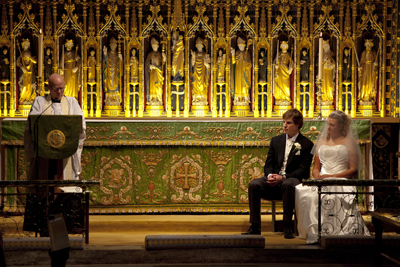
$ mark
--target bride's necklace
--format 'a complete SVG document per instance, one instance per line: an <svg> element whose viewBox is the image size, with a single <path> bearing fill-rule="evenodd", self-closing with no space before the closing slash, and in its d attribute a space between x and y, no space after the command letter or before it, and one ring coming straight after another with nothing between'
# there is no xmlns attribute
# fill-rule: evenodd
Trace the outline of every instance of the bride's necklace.
<svg viewBox="0 0 400 267"><path fill-rule="evenodd" d="M343 138L343 136L340 136L336 138L335 139L331 137L332 138L330 138L333 143L335 144Z"/></svg>

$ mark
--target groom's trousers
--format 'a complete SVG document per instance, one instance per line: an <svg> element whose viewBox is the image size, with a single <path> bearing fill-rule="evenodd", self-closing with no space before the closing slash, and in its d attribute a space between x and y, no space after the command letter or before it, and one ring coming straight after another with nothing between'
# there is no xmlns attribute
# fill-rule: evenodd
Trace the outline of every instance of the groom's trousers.
<svg viewBox="0 0 400 267"><path fill-rule="evenodd" d="M266 182L267 178L265 177L259 178L254 180L249 183L248 191L248 195L250 211L250 223L254 224L253 223L261 225L261 198L267 200L283 200L283 221L285 226L290 224L292 220L293 215L293 211L295 204L295 186L301 183L297 178L290 178L286 179L278 185L273 187L269 186Z"/></svg>

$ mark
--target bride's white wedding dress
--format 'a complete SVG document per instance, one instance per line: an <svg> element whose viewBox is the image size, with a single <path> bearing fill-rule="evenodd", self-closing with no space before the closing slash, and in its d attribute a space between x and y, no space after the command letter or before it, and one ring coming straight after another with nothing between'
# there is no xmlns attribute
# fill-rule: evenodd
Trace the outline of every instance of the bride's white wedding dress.
<svg viewBox="0 0 400 267"><path fill-rule="evenodd" d="M326 195L322 193L321 198L322 202L321 207L321 214L322 236L327 235L370 235L359 211L355 194L338 194ZM298 238L305 239L307 243L314 243L318 242L318 193L316 187L304 186L300 183L295 190L295 207L298 224L297 228L299 233ZM349 153L348 148L344 145L339 145L331 146L323 145L318 149L318 153L321 164L321 175L340 173L349 169ZM321 189L324 192L356 192L355 186L330 186ZM326 178L329 179L347 179L345 178Z"/></svg>

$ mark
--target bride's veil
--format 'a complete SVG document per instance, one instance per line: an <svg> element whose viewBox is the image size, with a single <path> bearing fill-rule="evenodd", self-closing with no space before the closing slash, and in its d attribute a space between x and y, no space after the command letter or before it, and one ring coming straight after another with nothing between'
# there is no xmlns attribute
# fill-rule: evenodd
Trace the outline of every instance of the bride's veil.
<svg viewBox="0 0 400 267"><path fill-rule="evenodd" d="M342 134L345 138L344 145L348 148L349 154L349 158L357 160L356 166L358 170L362 170L362 156L359 143L357 130L354 123L352 119L342 111L338 110L334 110L328 117L328 118L336 119L339 124L343 125ZM321 129L314 146L311 152L314 155L318 155L319 148L323 145L326 144L330 137L329 136L327 128L328 128L328 120L326 120Z"/></svg>

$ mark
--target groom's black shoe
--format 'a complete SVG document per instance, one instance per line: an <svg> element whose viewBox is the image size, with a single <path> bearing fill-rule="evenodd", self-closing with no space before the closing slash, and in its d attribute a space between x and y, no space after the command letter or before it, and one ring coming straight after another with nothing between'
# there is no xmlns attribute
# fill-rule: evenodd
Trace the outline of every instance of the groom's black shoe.
<svg viewBox="0 0 400 267"><path fill-rule="evenodd" d="M293 233L290 227L285 227L284 232L284 238L287 239L293 239L294 237Z"/></svg>
<svg viewBox="0 0 400 267"><path fill-rule="evenodd" d="M241 234L244 235L261 235L261 233L260 226L256 224L252 224L248 230L247 232Z"/></svg>

